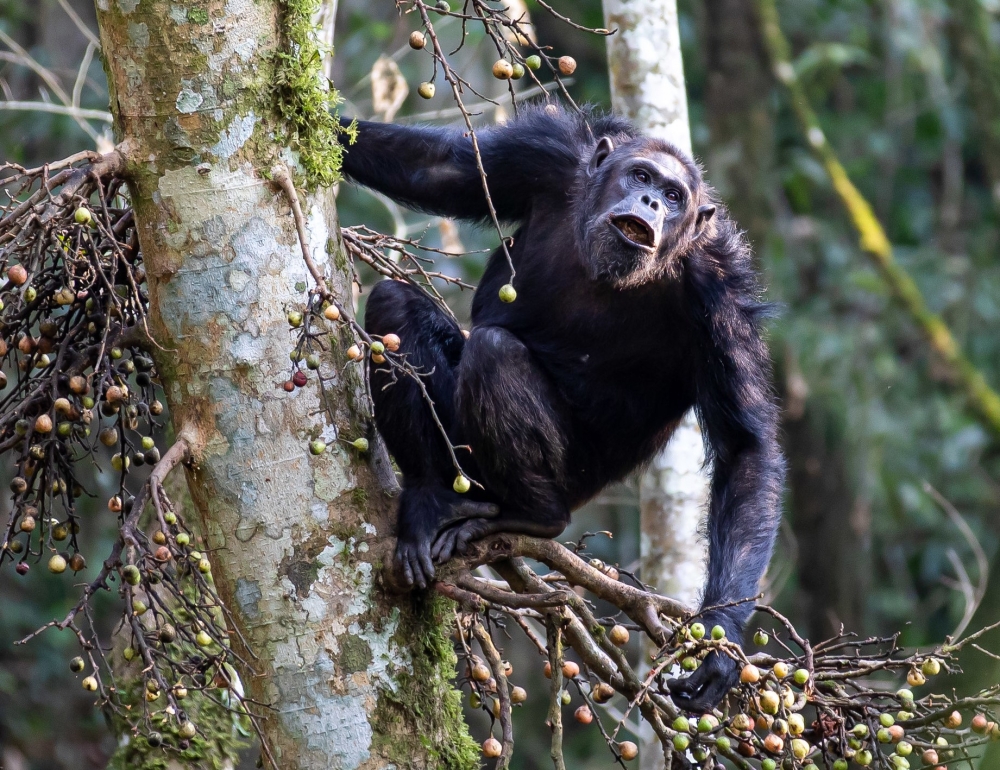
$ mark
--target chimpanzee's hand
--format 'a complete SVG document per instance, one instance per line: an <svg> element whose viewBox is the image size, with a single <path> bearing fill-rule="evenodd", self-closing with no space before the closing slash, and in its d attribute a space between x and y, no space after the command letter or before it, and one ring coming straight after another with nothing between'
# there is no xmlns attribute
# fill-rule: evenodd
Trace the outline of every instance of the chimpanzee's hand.
<svg viewBox="0 0 1000 770"><path fill-rule="evenodd" d="M442 530L457 522L472 518L479 520L499 515L499 508L493 504L460 498L456 493L442 491L435 498L430 510L415 510L420 503L426 505L430 501L410 498L401 499L400 523L394 561L397 572L406 585L426 588L433 580L435 573L432 557L432 546Z"/></svg>
<svg viewBox="0 0 1000 770"><path fill-rule="evenodd" d="M701 714L711 711L739 680L739 668L737 662L723 653L711 652L691 675L683 679L674 679L667 682L675 704L682 710Z"/></svg>
<svg viewBox="0 0 1000 770"><path fill-rule="evenodd" d="M669 680L667 684L676 705L682 710L701 714L712 710L739 681L740 668L738 663L723 652L713 652L708 654L697 669L687 678ZM712 614L707 614L702 621L706 628L710 630L715 625L721 625L726 631L726 639L740 643L742 639L742 625L729 617Z"/></svg>

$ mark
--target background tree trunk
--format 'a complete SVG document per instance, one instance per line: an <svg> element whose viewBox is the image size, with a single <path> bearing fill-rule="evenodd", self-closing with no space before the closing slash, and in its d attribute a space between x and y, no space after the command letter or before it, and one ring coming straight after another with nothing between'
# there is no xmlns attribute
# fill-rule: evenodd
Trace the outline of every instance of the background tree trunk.
<svg viewBox="0 0 1000 770"><path fill-rule="evenodd" d="M838 632L841 623L849 630L864 634L864 605L871 567L870 517L866 501L855 495L846 460L848 453L846 430L837 420L843 410L819 394L811 394L798 367L792 341L786 341L785 355L776 357L776 373L784 406L782 439L788 463L789 517L798 552L796 605L807 620L809 636L820 640ZM768 236L776 212L783 208L770 199L781 186L774 183L774 134L770 96L773 84L753 0L706 0L702 19L706 75L706 118L711 136L706 158L708 177L741 227L746 230L759 264L767 259ZM800 295L807 296L817 289L803 286ZM791 241L785 250L800 248Z"/></svg>
<svg viewBox="0 0 1000 770"><path fill-rule="evenodd" d="M783 422L784 442L789 459L788 484L792 526L798 549L796 606L811 638L823 640L839 633L842 626L848 632L865 633L864 615L865 601L871 582L871 515L868 501L854 493L845 463L846 441L845 428L828 404L819 398L809 401L803 413L785 415ZM788 362L784 361L780 369L787 369Z"/></svg>
<svg viewBox="0 0 1000 770"><path fill-rule="evenodd" d="M379 579L381 563L391 552L391 504L362 460L336 439L366 434L369 405L355 368L345 367L344 340L332 333L325 367L326 397L321 400L313 373L307 386L288 394L279 385L289 377L289 352L294 344L285 315L292 306L302 308L311 279L306 271L287 197L268 182L275 168L296 156L279 138L289 135L274 106L280 12L293 3L264 0L226 5L208 0L179 5L153 0L98 0L98 16L118 140L129 161L130 187L149 283L151 330L177 436L193 448L188 482L204 526L217 584L247 645L236 650L251 662L242 673L250 697L271 707L263 721L266 739L281 770L372 768L474 768L479 754L462 721L458 696L450 684L455 659L442 619L448 608L437 600L389 595ZM311 248L336 295L350 308L349 266L341 248L332 191L301 194ZM331 449L312 458L306 446L321 436Z"/></svg>
<svg viewBox="0 0 1000 770"><path fill-rule="evenodd" d="M692 411L684 419L668 445L642 477L640 487L642 578L661 592L695 607L699 602L707 560L706 544L701 534L709 491L702 434ZM676 0L604 0L606 27L619 30L608 39L608 54L613 108L649 135L666 139L690 154L691 143ZM645 770L663 768L663 755L650 729L644 724L647 733L642 736L641 768Z"/></svg>
<svg viewBox="0 0 1000 770"><path fill-rule="evenodd" d="M770 95L772 82L752 0L707 0L703 7L703 35L706 71L705 116L710 132L710 143L705 158L709 179L740 226L744 229L758 256L764 246L773 217L770 196L774 188L767 178L772 173L774 136Z"/></svg>
<svg viewBox="0 0 1000 770"><path fill-rule="evenodd" d="M952 0L949 5L951 11L950 30L958 60L968 80L969 101L975 120L975 127L981 147L980 154L988 176L995 205L1000 208L1000 93L1000 54L995 41L995 31L990 29L995 22L987 5L979 0Z"/></svg>

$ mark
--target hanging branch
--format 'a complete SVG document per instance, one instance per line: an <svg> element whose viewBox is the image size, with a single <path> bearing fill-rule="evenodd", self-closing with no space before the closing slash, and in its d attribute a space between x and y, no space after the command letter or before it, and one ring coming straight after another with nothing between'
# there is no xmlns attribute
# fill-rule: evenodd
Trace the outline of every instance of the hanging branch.
<svg viewBox="0 0 1000 770"><path fill-rule="evenodd" d="M543 92L546 88L533 72L544 64L550 70L564 99L578 110L561 77L570 75L575 71L576 61L566 55L554 60L532 38L525 28L523 18L513 18L504 7L497 8L489 5L485 0L467 0L466 9L471 4L472 14L455 12L439 6L430 6L423 0L396 0L397 6L407 12L414 10L418 13L430 45L434 74L440 67L464 123L471 142L487 205L490 220L501 241L501 248L510 270L510 283L513 284L516 273L510 253L508 240L504 235L489 190L488 180L471 114L464 103L463 92L467 88L488 103L496 103L479 93L450 64L430 16L431 10L441 16L462 19L464 32L466 23L472 20L479 21L496 48L500 58L493 67L494 76L507 82L512 105L516 113L517 103L512 81L528 75ZM612 34L606 29L589 30L545 7L562 21L578 29L601 35ZM537 53L527 58L509 38L533 49ZM456 52L465 44L463 34ZM420 46L424 45L422 36Z"/></svg>
<svg viewBox="0 0 1000 770"><path fill-rule="evenodd" d="M230 641L233 624L213 585L210 563L162 486L167 475L189 459L196 435L182 427L175 442L161 450L164 407L155 356L162 352L148 332L145 278L134 217L126 196L124 153L118 150L105 155L87 152L30 170L13 163L0 166L7 201L0 203L0 315L0 449L13 461L12 506L0 533L0 569L10 562L21 576L40 563L55 576L89 569L79 534L86 523L76 504L80 496L97 496L84 487L94 468L109 467L116 485L105 506L118 520L118 534L100 567L64 617L45 624L21 640L22 645L48 629L69 630L77 637L83 656L71 660L71 669L82 676L80 684L137 736L167 751L183 751L199 729L184 700L195 691L259 731L255 704L244 700L232 663L250 664L234 652ZM124 610L118 632L128 640L122 655L137 668L133 683L118 683L103 652L111 645L101 638L93 621L92 601L102 591L116 591Z"/></svg>

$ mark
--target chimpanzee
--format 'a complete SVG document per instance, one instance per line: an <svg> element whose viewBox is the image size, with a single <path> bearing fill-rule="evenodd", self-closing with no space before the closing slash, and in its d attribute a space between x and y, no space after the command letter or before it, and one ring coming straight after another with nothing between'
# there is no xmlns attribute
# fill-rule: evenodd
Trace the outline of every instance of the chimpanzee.
<svg viewBox="0 0 1000 770"><path fill-rule="evenodd" d="M467 340L454 320L412 284L387 280L376 285L367 301L365 324L370 335L398 334L401 354L419 372L440 421L457 450L462 470L484 487L461 495L452 489L456 471L424 395L411 377L392 377L385 366L370 365L376 424L403 473L395 563L406 582L423 587L434 577L434 565L461 553L470 541L498 531L553 537L565 530L573 510L650 459L667 442L682 416L693 406L705 431L713 472L709 518L709 574L702 601L706 626L720 625L738 641L754 604L740 601L756 595L775 540L784 467L776 438L778 412L772 390L770 361L760 328L764 310L746 242L688 155L665 141L643 137L627 120L594 112L570 113L550 105L528 108L510 122L477 132L481 161L497 218L518 225L509 244L517 299L502 302L499 291L512 277L502 248L492 254L472 304L472 328ZM343 169L348 178L412 208L447 217L488 222L491 216L471 138L459 130L359 122L356 142L347 148ZM691 677L671 683L678 704L695 711L718 703L737 677L737 665L728 657L712 654Z"/></svg>

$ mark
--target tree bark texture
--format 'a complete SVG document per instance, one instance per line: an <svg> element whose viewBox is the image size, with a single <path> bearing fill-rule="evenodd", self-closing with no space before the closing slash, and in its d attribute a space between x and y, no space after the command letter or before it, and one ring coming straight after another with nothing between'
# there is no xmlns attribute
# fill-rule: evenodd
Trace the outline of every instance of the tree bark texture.
<svg viewBox="0 0 1000 770"><path fill-rule="evenodd" d="M458 694L452 689L454 654L442 621L448 609L439 601L389 595L379 578L382 563L391 553L391 504L361 457L338 439L366 435L369 405L355 364L345 364L346 336L332 328L322 369L327 389L322 399L312 372L308 386L286 394L279 385L289 378L293 339L285 316L291 307L302 308L311 280L304 265L288 198L269 181L276 167L295 164L296 156L273 104L282 10L299 0L197 0L183 4L162 0L96 0L119 148L127 156L132 199L148 278L151 332L177 436L193 448L188 482L205 531L217 586L247 644L235 647L250 663L241 673L251 698L271 708L261 709L266 740L281 770L477 767L479 754L462 721ZM300 194L312 253L344 307L350 309L350 269L341 247L332 190ZM318 457L309 456L308 443L321 437L331 448Z"/></svg>
<svg viewBox="0 0 1000 770"><path fill-rule="evenodd" d="M709 486L702 435L693 412L688 412L669 443L644 474L640 484L641 536L640 549L643 581L693 607L699 602L707 561L706 544L701 534L707 508ZM606 27L618 31L607 39L612 102L615 111L631 119L644 133L667 140L686 152L692 152L676 0L604 0ZM658 770L663 767L663 754L651 730L642 736L641 770Z"/></svg>
<svg viewBox="0 0 1000 770"><path fill-rule="evenodd" d="M659 137L671 142L686 152L692 152L676 0L604 0L604 11L607 28L618 31L607 39L612 105L617 112L631 119L648 135Z"/></svg>

